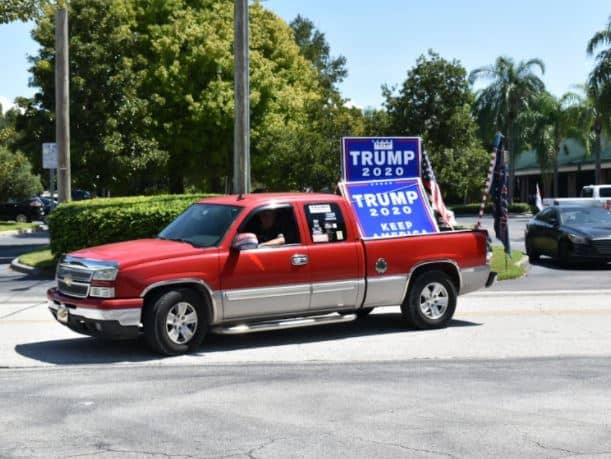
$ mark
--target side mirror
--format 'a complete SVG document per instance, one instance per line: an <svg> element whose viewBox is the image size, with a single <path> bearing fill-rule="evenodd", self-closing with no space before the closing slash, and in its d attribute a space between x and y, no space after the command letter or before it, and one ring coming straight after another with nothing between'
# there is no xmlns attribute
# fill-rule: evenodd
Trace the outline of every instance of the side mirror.
<svg viewBox="0 0 611 459"><path fill-rule="evenodd" d="M253 233L238 233L232 242L231 249L237 251L258 248L258 241L257 236Z"/></svg>
<svg viewBox="0 0 611 459"><path fill-rule="evenodd" d="M554 227L560 226L559 225L559 223L557 219L555 218L553 218L549 220L549 223Z"/></svg>

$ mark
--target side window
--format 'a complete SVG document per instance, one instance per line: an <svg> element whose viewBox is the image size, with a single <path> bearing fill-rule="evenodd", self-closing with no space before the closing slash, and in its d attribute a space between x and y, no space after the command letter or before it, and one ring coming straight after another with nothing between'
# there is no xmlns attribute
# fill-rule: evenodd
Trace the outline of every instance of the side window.
<svg viewBox="0 0 611 459"><path fill-rule="evenodd" d="M317 203L315 204L306 204L304 208L310 234L313 243L341 242L347 239L346 225L342 214L339 205L335 203Z"/></svg>
<svg viewBox="0 0 611 459"><path fill-rule="evenodd" d="M581 196L581 197L586 198L592 198L594 189L590 187L585 187L582 189Z"/></svg>
<svg viewBox="0 0 611 459"><path fill-rule="evenodd" d="M548 223L552 217L553 213L553 209L551 208L547 208L542 211L536 218L537 220L542 221Z"/></svg>
<svg viewBox="0 0 611 459"><path fill-rule="evenodd" d="M599 188L599 193L600 197L611 197L611 187L603 187Z"/></svg>
<svg viewBox="0 0 611 459"><path fill-rule="evenodd" d="M254 233L257 237L260 246L279 246L287 244L300 244L299 232L294 212L292 206L284 206L279 208L264 208L255 210L241 226L239 232L244 233Z"/></svg>

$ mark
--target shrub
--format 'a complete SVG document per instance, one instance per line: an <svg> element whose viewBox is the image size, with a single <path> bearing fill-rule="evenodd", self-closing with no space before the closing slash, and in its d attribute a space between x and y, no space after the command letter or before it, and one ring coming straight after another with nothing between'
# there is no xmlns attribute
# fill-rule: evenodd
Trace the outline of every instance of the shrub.
<svg viewBox="0 0 611 459"><path fill-rule="evenodd" d="M159 196L145 196L95 199L67 203L59 205L49 216L49 230L51 237L51 250L55 258L65 253L86 247L140 238L154 237L168 224L187 208L191 203L205 196L199 195L161 195Z"/></svg>

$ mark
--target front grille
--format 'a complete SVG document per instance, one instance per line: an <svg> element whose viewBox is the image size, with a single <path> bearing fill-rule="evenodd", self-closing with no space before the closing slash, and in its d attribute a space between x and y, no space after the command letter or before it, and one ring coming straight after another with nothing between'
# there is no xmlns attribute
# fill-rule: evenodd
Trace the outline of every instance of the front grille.
<svg viewBox="0 0 611 459"><path fill-rule="evenodd" d="M57 280L59 292L68 296L83 298L88 297L90 282L94 271L82 267L63 264L59 264L57 271Z"/></svg>
<svg viewBox="0 0 611 459"><path fill-rule="evenodd" d="M599 254L604 255L611 255L611 239L602 239L598 240L592 240L592 245L595 247Z"/></svg>

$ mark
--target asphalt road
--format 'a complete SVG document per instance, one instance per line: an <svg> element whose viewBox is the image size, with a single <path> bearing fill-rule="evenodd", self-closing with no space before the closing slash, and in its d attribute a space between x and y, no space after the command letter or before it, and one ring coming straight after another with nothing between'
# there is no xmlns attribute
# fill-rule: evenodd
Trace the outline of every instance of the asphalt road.
<svg viewBox="0 0 611 459"><path fill-rule="evenodd" d="M611 457L611 308L608 270L562 270L543 260L523 280L500 282L491 289L460 297L455 319L446 330L416 331L405 327L396 308L381 308L364 320L342 324L238 336L209 336L197 354L163 359L149 351L142 341L106 342L81 336L54 322L45 306L44 293L52 281L10 272L4 263L0 270L0 457L243 457L247 458L326 457ZM0 235L0 256L5 260L46 240L33 237L9 238ZM510 221L512 243L518 245L525 220Z"/></svg>

